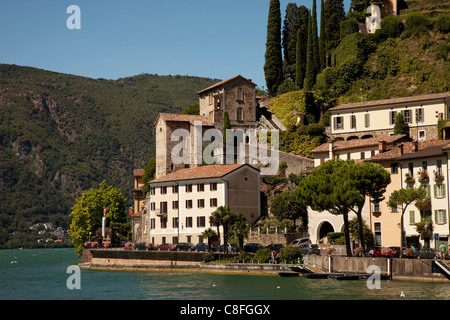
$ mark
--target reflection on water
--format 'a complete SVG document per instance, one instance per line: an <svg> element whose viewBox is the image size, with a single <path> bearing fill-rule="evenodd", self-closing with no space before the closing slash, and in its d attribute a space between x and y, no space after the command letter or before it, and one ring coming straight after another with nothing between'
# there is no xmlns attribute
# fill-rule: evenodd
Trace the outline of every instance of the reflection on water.
<svg viewBox="0 0 450 320"><path fill-rule="evenodd" d="M69 290L66 285L68 266L79 261L72 249L37 249L33 250L0 250L0 299L48 299L55 300L60 299L75 300L94 299L109 300L118 299L141 300L172 299L195 300L332 300L450 300L450 284L444 283L401 281L381 281L381 289L367 289L366 280L340 281L333 279L308 279L304 277L285 277L257 275L203 273L188 272L184 273L178 272L110 271L81 269L81 290Z"/></svg>

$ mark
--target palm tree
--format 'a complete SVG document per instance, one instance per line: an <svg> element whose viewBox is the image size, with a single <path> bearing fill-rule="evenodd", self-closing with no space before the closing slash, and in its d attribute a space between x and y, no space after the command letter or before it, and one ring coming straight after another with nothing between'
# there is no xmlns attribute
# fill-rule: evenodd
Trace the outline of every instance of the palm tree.
<svg viewBox="0 0 450 320"><path fill-rule="evenodd" d="M229 229L230 225L233 223L235 216L231 211L231 207L220 206L213 212L212 213L210 217L210 222L216 224L218 232L219 240L219 245L220 243L220 234L219 227L221 226L223 227L224 249L225 253L227 253L227 248Z"/></svg>
<svg viewBox="0 0 450 320"><path fill-rule="evenodd" d="M243 214L239 213L235 218L233 223L232 226L232 231L234 235L238 238L239 246L239 247L242 252L243 248L244 238L247 238L250 230L250 227L247 220Z"/></svg>
<svg viewBox="0 0 450 320"><path fill-rule="evenodd" d="M202 232L202 237L208 239L208 251L211 252L211 239L217 236L217 234L213 229L209 228Z"/></svg>

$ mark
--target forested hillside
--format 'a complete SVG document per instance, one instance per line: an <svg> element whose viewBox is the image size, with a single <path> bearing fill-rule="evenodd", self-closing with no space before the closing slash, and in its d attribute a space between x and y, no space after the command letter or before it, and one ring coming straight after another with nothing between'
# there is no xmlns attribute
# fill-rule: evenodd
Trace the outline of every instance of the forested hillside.
<svg viewBox="0 0 450 320"><path fill-rule="evenodd" d="M145 74L116 80L94 79L46 71L28 67L0 64L0 243L4 243L12 231L27 229L31 223L53 221L55 226L67 225L67 217L75 198L84 190L98 186L104 179L111 185L119 187L130 200L133 181L133 168L144 166L155 151L153 124L159 112L179 113L188 106L198 102L197 91L213 84L219 80L185 76L162 76Z"/></svg>

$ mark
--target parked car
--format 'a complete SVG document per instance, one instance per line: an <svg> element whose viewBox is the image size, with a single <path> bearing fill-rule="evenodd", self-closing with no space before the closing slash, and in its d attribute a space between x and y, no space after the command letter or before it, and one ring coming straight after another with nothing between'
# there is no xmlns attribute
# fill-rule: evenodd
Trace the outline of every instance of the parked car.
<svg viewBox="0 0 450 320"><path fill-rule="evenodd" d="M271 250L272 251L276 251L274 252L278 253L282 250L281 249L285 247L285 245L283 244L271 244L265 247Z"/></svg>
<svg viewBox="0 0 450 320"><path fill-rule="evenodd" d="M367 253L369 257L379 257L381 256L381 252L382 248L379 246L368 247Z"/></svg>
<svg viewBox="0 0 450 320"><path fill-rule="evenodd" d="M228 243L227 244L228 252L229 252L233 253L238 252L240 251L238 246L234 244ZM224 252L224 245L222 245L224 244L220 245L220 251L223 252Z"/></svg>
<svg viewBox="0 0 450 320"><path fill-rule="evenodd" d="M195 251L201 251L205 252L208 251L208 244L204 243L199 243L192 249Z"/></svg>
<svg viewBox="0 0 450 320"><path fill-rule="evenodd" d="M147 243L145 242L139 242L141 243L137 243L135 246L135 250L145 250L147 249L145 245Z"/></svg>
<svg viewBox="0 0 450 320"><path fill-rule="evenodd" d="M191 243L181 242L176 245L175 250L180 251L186 251L193 250L191 249L195 246Z"/></svg>
<svg viewBox="0 0 450 320"><path fill-rule="evenodd" d="M303 244L299 246L300 251L302 255L309 255L311 254L320 255L320 250L318 245L314 244Z"/></svg>
<svg viewBox="0 0 450 320"><path fill-rule="evenodd" d="M175 250L175 246L171 244L167 243L162 243L164 244L158 245L158 249L162 251L171 251Z"/></svg>
<svg viewBox="0 0 450 320"><path fill-rule="evenodd" d="M244 252L247 253L254 253L258 250L264 247L260 244L256 243L247 243L244 247Z"/></svg>
<svg viewBox="0 0 450 320"><path fill-rule="evenodd" d="M294 240L289 244L292 246L296 246L298 247L302 245L303 244L311 244L311 240L309 238L305 237L306 238L298 238Z"/></svg>
<svg viewBox="0 0 450 320"><path fill-rule="evenodd" d="M437 252L430 248L426 248L428 249L422 249L417 252L417 258L420 259L433 259L436 257L437 253Z"/></svg>

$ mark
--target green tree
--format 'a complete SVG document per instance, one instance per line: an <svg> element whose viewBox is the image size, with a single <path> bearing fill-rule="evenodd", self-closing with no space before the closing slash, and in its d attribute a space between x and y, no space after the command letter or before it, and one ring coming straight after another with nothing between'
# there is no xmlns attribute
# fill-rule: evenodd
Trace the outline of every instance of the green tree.
<svg viewBox="0 0 450 320"><path fill-rule="evenodd" d="M267 35L265 59L264 70L266 83L268 91L271 94L276 93L278 87L281 83L283 79L283 71L281 43L281 23L280 0L270 0L267 30Z"/></svg>
<svg viewBox="0 0 450 320"><path fill-rule="evenodd" d="M404 221L404 215L409 205L418 201L424 200L427 194L426 190L420 187L418 188L404 188L395 191L391 194L387 204L390 207L398 207L400 204L402 208L401 219L401 238L400 245L401 249L400 252L403 252L403 247L405 242Z"/></svg>
<svg viewBox="0 0 450 320"><path fill-rule="evenodd" d="M315 83L315 77L316 77L314 65L314 58L313 53L314 55L313 46L312 18L310 15L308 26L308 36L307 45L306 66L305 73L304 88L307 90L311 91Z"/></svg>
<svg viewBox="0 0 450 320"><path fill-rule="evenodd" d="M180 113L184 114L195 115L200 115L199 104L197 103L189 105L186 109L185 109Z"/></svg>
<svg viewBox="0 0 450 320"><path fill-rule="evenodd" d="M212 239L216 238L218 236L216 232L211 228L208 228L202 232L202 237L208 239L208 251L211 252L211 243Z"/></svg>
<svg viewBox="0 0 450 320"><path fill-rule="evenodd" d="M346 178L346 187L354 190L360 195L350 194L351 198L347 200L355 201L355 206L350 209L357 215L359 225L358 232L360 239L361 246L365 247L364 232L364 223L362 217L362 212L367 196L378 202L384 200L383 194L385 193L386 187L390 184L391 180L389 172L384 169L381 165L369 162L358 163L349 163L350 167L342 167L341 172L336 173Z"/></svg>
<svg viewBox="0 0 450 320"><path fill-rule="evenodd" d="M309 19L310 15L308 10L305 6L301 6L298 8L299 12L300 25L297 31L296 52L296 64L295 83L301 90L303 87L306 74L306 65L308 33Z"/></svg>
<svg viewBox="0 0 450 320"><path fill-rule="evenodd" d="M220 231L219 229L221 225L223 228L224 250L227 255L228 252L227 247L230 230L231 225L234 220L235 216L231 211L230 207L220 206L215 211L211 213L210 220L211 223L217 225L217 231L219 238L219 244L220 242Z"/></svg>
<svg viewBox="0 0 450 320"><path fill-rule="evenodd" d="M325 26L324 5L324 0L321 0L321 6L320 23L320 27L319 48L319 59L320 71L324 69L326 66L326 49L325 30Z"/></svg>
<svg viewBox="0 0 450 320"><path fill-rule="evenodd" d="M286 7L285 18L284 18L282 34L282 44L284 57L283 64L284 76L287 78L295 79L295 72L297 33L298 28L299 30L300 24L299 9L295 3L288 3Z"/></svg>
<svg viewBox="0 0 450 320"><path fill-rule="evenodd" d="M232 225L232 232L235 237L237 237L240 250L242 251L243 250L244 242L244 238L248 238L248 235L250 231L250 226L247 220L243 214L242 213L238 213L234 219Z"/></svg>
<svg viewBox="0 0 450 320"><path fill-rule="evenodd" d="M313 57L314 79L314 85L316 80L315 78L320 71L319 46L318 30L317 15L317 11L316 0L313 0L312 17L312 37L313 53Z"/></svg>
<svg viewBox="0 0 450 320"><path fill-rule="evenodd" d="M156 159L157 158L154 157L150 158L147 164L144 168L144 173L142 178L143 182L142 192L145 199L145 197L147 192L149 191L150 187L148 184L148 182L154 179L155 179L156 167Z"/></svg>
<svg viewBox="0 0 450 320"><path fill-rule="evenodd" d="M340 24L345 18L345 12L344 7L343 0L325 0L324 7L324 20L325 24L324 29L325 40L327 44L328 43L334 41L339 40L340 36Z"/></svg>
<svg viewBox="0 0 450 320"><path fill-rule="evenodd" d="M296 219L301 219L304 224L306 224L307 216L307 209L306 207L296 193L283 192L277 194L272 197L270 210L273 215L280 221L287 219L293 221L294 227L295 225Z"/></svg>
<svg viewBox="0 0 450 320"><path fill-rule="evenodd" d="M127 238L132 226L127 221L126 205L127 200L122 194L121 190L115 187L107 185L105 180L100 185L98 189L92 188L83 192L81 196L76 199L76 203L73 207L69 216L71 219L70 229L72 242L79 257L83 250L83 244L89 240L89 234L95 235L98 230L102 228L102 220L104 213L104 209L106 209L106 225L111 227L114 237L112 240L122 240Z"/></svg>
<svg viewBox="0 0 450 320"><path fill-rule="evenodd" d="M399 112L396 117L395 120L394 131L394 135L402 134L406 134L408 130L405 122L404 119L402 112Z"/></svg>

